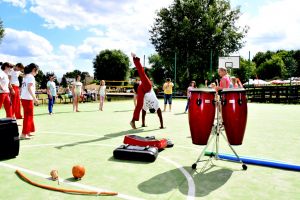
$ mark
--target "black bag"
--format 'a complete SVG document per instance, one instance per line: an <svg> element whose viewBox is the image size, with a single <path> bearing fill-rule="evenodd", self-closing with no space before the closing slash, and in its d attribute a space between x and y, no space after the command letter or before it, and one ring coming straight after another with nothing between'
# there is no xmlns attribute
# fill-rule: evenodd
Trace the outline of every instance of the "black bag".
<svg viewBox="0 0 300 200"><path fill-rule="evenodd" d="M118 159L127 160L134 160L139 161L152 162L156 160L158 153L158 149L155 147L148 147L150 146L145 147L129 145L124 144L126 145L122 145L114 150L113 152L114 158Z"/></svg>
<svg viewBox="0 0 300 200"><path fill-rule="evenodd" d="M0 120L0 133L1 137L0 142L0 160L14 158L19 154L20 143L19 138L19 133L17 123L15 119L5 118L1 119Z"/></svg>

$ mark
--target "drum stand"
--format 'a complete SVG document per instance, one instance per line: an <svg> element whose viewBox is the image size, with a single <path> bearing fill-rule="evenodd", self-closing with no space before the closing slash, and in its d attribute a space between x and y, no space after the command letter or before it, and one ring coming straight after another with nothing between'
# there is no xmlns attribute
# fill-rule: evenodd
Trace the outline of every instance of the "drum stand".
<svg viewBox="0 0 300 200"><path fill-rule="evenodd" d="M224 160L224 161L240 163L242 164L242 168L243 170L247 170L247 165L244 164L236 152L230 144L224 134L224 128L220 114L221 110L220 111L221 102L218 98L218 94L216 94L217 116L216 123L214 124L212 132L207 144L196 161L192 166L192 169L196 169L197 165L197 163L205 161L207 161L205 165L204 165L202 169L203 169L207 166L208 162L211 162L213 165L212 160L214 157L215 159L216 160ZM219 158L219 138L221 134L227 143L230 148L236 157L237 159L237 161L223 159ZM213 143L213 150L210 155L209 154L210 158L207 160L201 160L201 159L205 154L205 152L211 143ZM214 151L215 149L215 152L212 152Z"/></svg>

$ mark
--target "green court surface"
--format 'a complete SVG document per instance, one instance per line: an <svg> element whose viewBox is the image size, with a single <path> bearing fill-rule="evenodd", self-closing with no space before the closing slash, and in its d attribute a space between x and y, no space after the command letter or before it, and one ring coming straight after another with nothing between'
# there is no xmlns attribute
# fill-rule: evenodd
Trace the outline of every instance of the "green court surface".
<svg viewBox="0 0 300 200"><path fill-rule="evenodd" d="M222 161L213 161L213 165L203 168L204 163L199 163L195 171L190 166L195 162L204 146L193 145L191 141L188 120L188 114L183 113L186 104L186 100L173 100L173 112L162 112L166 129L159 129L159 121L157 115L148 113L146 117L146 123L147 127L141 128L141 122L136 122L138 130L132 130L129 124L133 111L133 102L128 100L105 102L103 112L98 111L98 103L82 103L78 106L81 112L77 113L72 112L72 104L57 104L54 108L55 115L48 116L46 105L35 107L36 136L30 140L21 140L20 155L16 158L0 162L0 199L6 200L29 199L106 199L154 199L158 200L173 199L177 200L186 199L239 199L300 199L300 172L250 165L246 171L242 170L241 164ZM248 103L248 120L243 145L234 147L239 155L283 161L300 165L300 109L300 105L266 104L258 104ZM126 134L136 134L142 136L168 137L175 145L160 152L156 161L152 163L119 160L113 159L113 150L123 143L123 139ZM39 188L22 181L15 173L15 169L20 169L27 177L36 182L57 187L86 190L93 189L118 192L118 196L107 196L103 197L60 193ZM86 173L82 180L77 181L72 178L71 169L76 164L85 165ZM64 181L59 184L48 179L51 169L57 169L60 177ZM221 137L220 153L232 153ZM3 108L0 112L0 117L4 117L5 113ZM18 120L18 124L22 124L22 120ZM160 100L161 107L163 102Z"/></svg>

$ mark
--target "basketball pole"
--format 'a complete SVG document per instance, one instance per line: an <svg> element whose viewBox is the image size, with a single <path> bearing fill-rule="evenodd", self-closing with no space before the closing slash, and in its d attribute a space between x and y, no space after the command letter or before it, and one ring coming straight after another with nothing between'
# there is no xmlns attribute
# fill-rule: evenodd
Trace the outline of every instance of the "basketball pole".
<svg viewBox="0 0 300 200"><path fill-rule="evenodd" d="M210 51L210 81L212 81L212 48Z"/></svg>
<svg viewBox="0 0 300 200"><path fill-rule="evenodd" d="M251 66L250 59L250 51L249 51L248 64L248 69L250 69L250 64ZM247 73L247 75L248 81L247 79L248 85L248 89L249 87L249 81L250 83L249 78L249 73Z"/></svg>
<svg viewBox="0 0 300 200"><path fill-rule="evenodd" d="M177 57L176 52L175 50L174 61L174 97L176 94L176 61Z"/></svg>

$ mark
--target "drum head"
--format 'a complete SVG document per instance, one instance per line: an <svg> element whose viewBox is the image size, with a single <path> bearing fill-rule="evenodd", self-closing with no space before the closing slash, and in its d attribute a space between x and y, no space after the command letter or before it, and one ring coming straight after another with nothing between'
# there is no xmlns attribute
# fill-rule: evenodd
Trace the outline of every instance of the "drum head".
<svg viewBox="0 0 300 200"><path fill-rule="evenodd" d="M197 89L193 89L189 92L200 92L211 93L215 93L217 92L213 89L209 88L195 88Z"/></svg>
<svg viewBox="0 0 300 200"><path fill-rule="evenodd" d="M221 92L221 93L236 92L245 92L247 91L243 88L224 88Z"/></svg>

